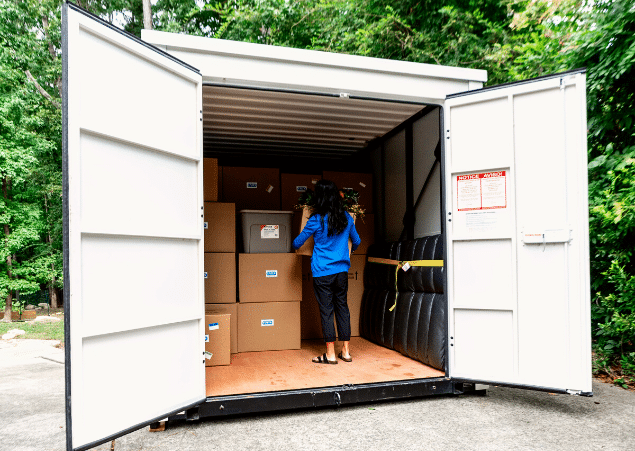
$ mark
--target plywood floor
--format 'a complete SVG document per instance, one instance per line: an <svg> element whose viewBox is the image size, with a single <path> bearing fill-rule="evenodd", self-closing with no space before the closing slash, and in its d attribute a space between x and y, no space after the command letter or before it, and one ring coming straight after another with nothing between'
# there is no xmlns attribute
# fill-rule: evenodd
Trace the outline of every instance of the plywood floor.
<svg viewBox="0 0 635 451"><path fill-rule="evenodd" d="M350 346L353 362L349 363L338 360L338 365L315 364L311 362L311 358L324 352L324 343L320 340L302 341L302 348L298 350L276 351L242 353L232 355L231 366L206 367L206 382L207 396L219 396L235 394L253 393L343 385L437 377L442 377L445 373L404 356L397 352L374 344L360 337L352 337ZM340 350L336 345L336 354Z"/></svg>

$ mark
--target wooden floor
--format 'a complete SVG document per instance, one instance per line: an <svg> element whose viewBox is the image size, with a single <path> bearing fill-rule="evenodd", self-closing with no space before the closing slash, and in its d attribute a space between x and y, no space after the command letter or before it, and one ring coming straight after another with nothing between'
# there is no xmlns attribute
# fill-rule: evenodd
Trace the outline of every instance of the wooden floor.
<svg viewBox="0 0 635 451"><path fill-rule="evenodd" d="M324 342L320 340L302 341L302 349L296 350L241 353L232 355L230 366L206 367L206 384L207 396L218 396L234 394L255 393L307 388L314 388L332 386L437 377L443 377L445 373L404 356L397 352L374 344L360 337L352 337L350 345L353 362L347 363L338 359L338 365L315 364L311 362L311 357L324 353ZM336 354L340 350L336 345Z"/></svg>

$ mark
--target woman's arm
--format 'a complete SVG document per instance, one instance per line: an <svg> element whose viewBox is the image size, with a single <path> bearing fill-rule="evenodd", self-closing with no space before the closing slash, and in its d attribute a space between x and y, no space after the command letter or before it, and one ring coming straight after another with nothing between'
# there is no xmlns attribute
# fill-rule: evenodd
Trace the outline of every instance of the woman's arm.
<svg viewBox="0 0 635 451"><path fill-rule="evenodd" d="M313 215L315 216L310 217L305 226L299 235L294 239L292 244L294 249L299 249L306 241L317 229L318 222L317 215Z"/></svg>
<svg viewBox="0 0 635 451"><path fill-rule="evenodd" d="M357 249L361 242L361 240L355 227L355 224L351 217L350 221L352 222L350 229L350 231L349 236L352 242L352 251L354 251Z"/></svg>

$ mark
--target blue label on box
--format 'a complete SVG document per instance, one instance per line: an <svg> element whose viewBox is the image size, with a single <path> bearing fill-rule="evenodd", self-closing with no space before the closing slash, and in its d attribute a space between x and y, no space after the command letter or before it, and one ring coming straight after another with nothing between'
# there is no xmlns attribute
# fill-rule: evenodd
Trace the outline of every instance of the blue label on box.
<svg viewBox="0 0 635 451"><path fill-rule="evenodd" d="M217 323L210 323L209 326L209 330L215 330L219 329L219 323L215 322Z"/></svg>
<svg viewBox="0 0 635 451"><path fill-rule="evenodd" d="M264 320L261 320L261 326L263 327L270 326L274 326L274 320L272 319L268 319Z"/></svg>
<svg viewBox="0 0 635 451"><path fill-rule="evenodd" d="M277 276L277 270L266 270L266 278L276 278Z"/></svg>
<svg viewBox="0 0 635 451"><path fill-rule="evenodd" d="M246 187L249 188L257 188L257 182L246 182Z"/></svg>

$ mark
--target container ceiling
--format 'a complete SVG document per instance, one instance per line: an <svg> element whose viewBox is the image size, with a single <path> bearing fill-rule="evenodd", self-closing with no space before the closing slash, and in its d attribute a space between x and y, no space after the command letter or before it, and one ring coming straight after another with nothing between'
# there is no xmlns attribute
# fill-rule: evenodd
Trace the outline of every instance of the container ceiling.
<svg viewBox="0 0 635 451"><path fill-rule="evenodd" d="M424 105L336 97L284 92L222 87L205 85L203 89L203 114L204 152L206 156L264 154L280 156L300 153L306 157L339 158L350 155L367 146L369 142L384 135L424 108Z"/></svg>

